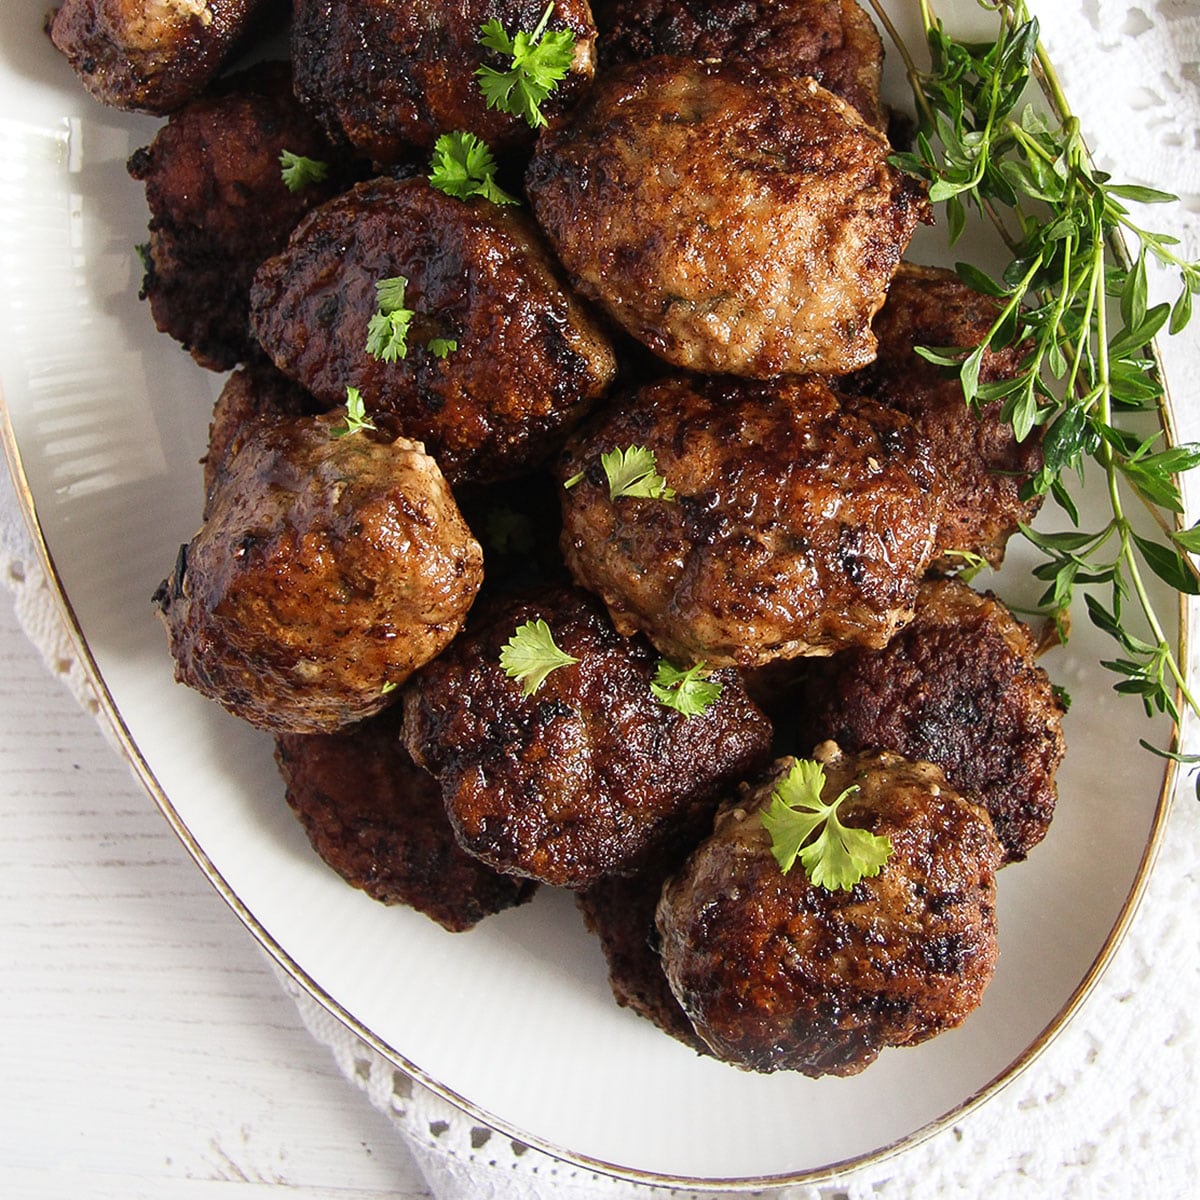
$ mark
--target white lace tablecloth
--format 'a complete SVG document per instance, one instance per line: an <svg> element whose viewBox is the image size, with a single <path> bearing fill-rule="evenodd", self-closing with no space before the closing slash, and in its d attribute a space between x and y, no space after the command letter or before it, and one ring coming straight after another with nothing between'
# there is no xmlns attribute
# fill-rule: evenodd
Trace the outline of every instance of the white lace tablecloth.
<svg viewBox="0 0 1200 1200"><path fill-rule="evenodd" d="M1200 859L1200 807L1185 779L1169 820L1160 856L1132 928L1098 985L1059 1037L1000 1094L944 1132L886 1161L820 1187L796 1186L773 1193L791 1200L826 1200L987 1195L993 1200L1032 1196L1174 1200L1200 1195ZM1151 225L1178 235L1189 258L1200 258L1200 0L1044 0L1035 5L1048 49L1101 166L1124 181L1147 183L1181 195L1180 205L1153 209ZM416 1083L410 1082L285 980L312 1034L330 1048L342 1070L410 1143L435 1194L444 1199L497 1197L613 1200L625 1196L687 1195L608 1179L554 1160L484 1128ZM85 705L89 688L55 615L11 498L0 512L0 572L13 592L26 630ZM1195 328L1162 345L1183 439L1200 440L1200 341ZM1160 299L1169 296L1171 281L1157 280ZM1200 747L1200 737L1188 730L1188 745Z"/></svg>

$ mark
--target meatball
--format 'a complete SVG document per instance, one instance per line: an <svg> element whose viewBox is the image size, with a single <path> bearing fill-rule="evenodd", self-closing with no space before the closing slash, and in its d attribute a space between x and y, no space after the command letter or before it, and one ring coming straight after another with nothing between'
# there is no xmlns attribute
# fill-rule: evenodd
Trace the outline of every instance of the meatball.
<svg viewBox="0 0 1200 1200"><path fill-rule="evenodd" d="M1061 704L1045 671L1035 661L1035 637L992 594L979 594L957 579L929 582L920 590L913 621L879 652L852 649L810 666L799 694L793 692L795 735L802 745L831 737L848 750L883 748L940 766L951 785L987 808L1008 862L1020 860L1045 836L1056 805L1055 773L1064 753Z"/></svg>
<svg viewBox="0 0 1200 1200"><path fill-rule="evenodd" d="M481 583L481 555L434 461L414 442L373 440L365 431L340 436L342 413L307 418L263 420L248 431L210 498L207 518L155 595L176 663L176 677L257 726L284 732L330 732L375 714L391 702L390 691L441 650L456 634Z"/></svg>
<svg viewBox="0 0 1200 1200"><path fill-rule="evenodd" d="M641 629L669 658L747 667L804 654L826 654L850 644L881 646L911 615L911 605L932 553L941 504L934 473L907 417L867 400L840 400L818 379L761 383L722 379L676 378L651 386L599 415L571 440L558 468L563 488L563 552L576 582L601 594L622 634ZM601 456L632 447L650 450L673 497L612 496Z"/></svg>
<svg viewBox="0 0 1200 1200"><path fill-rule="evenodd" d="M202 462L205 497L210 497L249 433L261 424L270 424L278 418L313 415L320 410L311 396L268 364L258 363L230 374L215 404L209 430L208 449Z"/></svg>
<svg viewBox="0 0 1200 1200"><path fill-rule="evenodd" d="M405 742L414 759L439 778L448 812L463 847L499 870L578 890L611 873L631 873L701 813L713 811L718 794L762 765L769 752L771 724L746 697L734 672L713 673L723 690L701 714L688 716L659 702L651 691L658 657L646 642L618 636L598 603L584 593L563 590L495 606L410 683L405 695ZM577 661L552 671L531 694L501 666L501 651L521 625L544 620L559 651Z"/></svg>
<svg viewBox="0 0 1200 1200"><path fill-rule="evenodd" d="M411 762L399 739L400 711L397 706L342 732L327 734L283 734L276 736L276 759L285 782L288 803L300 819L317 854L345 880L382 903L407 905L418 910L451 931L466 931L488 915L530 900L537 885L493 872L457 847L435 780Z"/></svg>
<svg viewBox="0 0 1200 1200"><path fill-rule="evenodd" d="M162 115L171 112L199 94L248 38L279 6L270 0L121 0L65 0L49 20L51 41L65 56L87 90L100 102L120 108Z"/></svg>
<svg viewBox="0 0 1200 1200"><path fill-rule="evenodd" d="M661 964L655 915L665 880L674 873L704 834L699 832L691 841L684 841L682 854L673 846L669 852L658 855L635 876L608 876L576 895L587 929L597 936L609 969L609 983L618 1005L628 1008L700 1054L710 1053L671 991Z"/></svg>
<svg viewBox="0 0 1200 1200"><path fill-rule="evenodd" d="M1036 427L1021 443L1016 440L1011 425L1002 416L1003 401L989 402L975 411L966 405L959 380L914 353L914 347L974 347L983 339L999 314L996 302L964 285L952 271L903 263L893 279L886 303L873 324L879 345L876 363L840 383L844 388L862 391L912 417L930 447L947 491L947 504L938 536L937 566L946 569L963 566L963 553L980 555L995 567L1002 561L1008 539L1020 523L1030 523L1043 503L1040 495L1022 499L1022 488L1042 467L1042 427ZM1020 347L985 352L980 372L981 384L1016 376L1024 353Z"/></svg>
<svg viewBox="0 0 1200 1200"><path fill-rule="evenodd" d="M673 991L701 1037L718 1057L754 1071L798 1070L809 1076L855 1074L870 1064L884 1047L916 1044L963 1021L976 1008L993 973L996 956L995 873L1000 853L987 813L949 788L938 768L881 752L846 756L831 742L815 751L827 777L821 796L827 804L851 787L838 812L841 823L890 839L891 853L878 875L864 878L847 891L815 886L798 863L785 876L776 860L761 815L794 759L783 759L767 782L746 791L721 809L714 832L666 886L657 912L663 966Z"/></svg>
<svg viewBox="0 0 1200 1200"><path fill-rule="evenodd" d="M295 231L286 250L260 268L251 292L252 322L262 345L278 367L329 406L343 402L348 385L359 389L369 412L394 414L404 435L422 440L453 484L516 476L557 449L565 433L607 388L616 371L611 344L582 304L563 286L548 250L528 215L481 200L463 203L419 180L378 179L360 185L310 214ZM380 306L376 283L398 277L404 281L404 307L414 313L404 355L390 362L367 351L368 325ZM428 345L434 339L451 339L457 347L440 356Z"/></svg>
<svg viewBox="0 0 1200 1200"><path fill-rule="evenodd" d="M607 15L611 25L605 30L598 49L602 67L664 54L727 64L752 74L760 70L778 70L795 77L808 76L850 103L874 128L885 129L886 123L879 97L883 50L881 39L871 19L854 0L615 0Z"/></svg>
<svg viewBox="0 0 1200 1200"><path fill-rule="evenodd" d="M148 147L138 150L129 160L130 175L144 183L151 216L142 295L148 299L156 327L182 343L201 366L223 371L252 356L255 346L249 327L249 287L258 264L283 248L291 231L309 209L331 197L338 189L337 173L292 193L282 180L280 154L285 150L330 164L333 152L325 137L292 97L290 72L285 63L263 64L229 78L172 115Z"/></svg>
<svg viewBox="0 0 1200 1200"><path fill-rule="evenodd" d="M441 132L469 129L498 149L532 144L536 132L524 118L488 107L475 72L484 64L503 71L512 64L480 43L481 25L497 19L509 35L536 30L546 6L541 0L413 0L399 5L390 0L295 0L292 45L299 96L335 136L342 137L377 164L390 166L402 160L412 147L430 151ZM575 47L570 70L542 107L548 118L572 103L594 72L595 30L587 0L557 0L545 29L574 31Z"/></svg>
<svg viewBox="0 0 1200 1200"><path fill-rule="evenodd" d="M669 363L698 371L764 378L782 374L847 373L867 364L876 350L870 324L915 225L930 212L920 185L888 165L889 143L848 105L812 80L769 71L748 79L740 66L714 66L665 56L621 67L600 77L572 115L542 134L527 175L527 188L536 215L583 294L599 300L617 322Z"/></svg>

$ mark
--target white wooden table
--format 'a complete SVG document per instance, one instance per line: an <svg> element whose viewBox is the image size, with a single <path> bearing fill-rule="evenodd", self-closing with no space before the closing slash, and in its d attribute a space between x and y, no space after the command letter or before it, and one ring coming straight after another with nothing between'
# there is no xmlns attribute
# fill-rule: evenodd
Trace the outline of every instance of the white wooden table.
<svg viewBox="0 0 1200 1200"><path fill-rule="evenodd" d="M430 1194L399 1137L337 1070L325 1050L309 1036L250 936L207 883L121 760L19 630L7 593L0 589L0 1095L0 1195L18 1200L167 1200L246 1195L413 1200Z"/></svg>

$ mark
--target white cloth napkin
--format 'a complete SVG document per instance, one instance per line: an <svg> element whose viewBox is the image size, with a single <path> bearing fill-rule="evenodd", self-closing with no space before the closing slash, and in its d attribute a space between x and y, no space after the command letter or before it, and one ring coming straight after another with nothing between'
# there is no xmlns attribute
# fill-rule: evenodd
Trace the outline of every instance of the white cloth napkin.
<svg viewBox="0 0 1200 1200"><path fill-rule="evenodd" d="M1127 936L1097 988L1055 1042L1003 1092L950 1128L901 1154L822 1186L793 1186L772 1193L791 1200L853 1200L983 1194L995 1200L1049 1194L1062 1200L1153 1196L1162 1200L1195 1196L1200 1177L1200 1023L1195 1015L1200 975L1200 807L1184 779L1145 898ZM1130 3L1125 0L1045 0L1037 7L1049 51L1101 166L1126 181L1146 183L1181 194L1181 205L1152 211L1149 223L1179 236L1189 257L1200 257L1200 6L1195 0ZM626 1183L563 1163L486 1128L398 1071L282 977L311 1033L331 1050L340 1067L407 1140L440 1200L478 1200L484 1198L596 1200L693 1194ZM0 575L14 593L22 625L81 701L95 711L90 689L57 617L9 487L0 487ZM1194 330L1162 346L1183 439L1200 439L1200 340ZM1171 280L1152 285L1166 299Z"/></svg>

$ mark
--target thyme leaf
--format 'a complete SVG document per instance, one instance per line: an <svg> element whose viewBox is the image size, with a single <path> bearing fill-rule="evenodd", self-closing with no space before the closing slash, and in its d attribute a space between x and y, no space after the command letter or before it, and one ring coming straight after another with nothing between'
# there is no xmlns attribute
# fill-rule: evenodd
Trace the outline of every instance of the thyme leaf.
<svg viewBox="0 0 1200 1200"><path fill-rule="evenodd" d="M1179 698L1200 716L1148 589L1151 576L1186 594L1198 594L1200 573L1191 557L1200 547L1200 538L1178 522L1183 508L1177 475L1200 464L1200 445L1164 447L1161 432L1147 438L1131 431L1130 416L1157 412L1164 394L1149 343L1162 331L1178 335L1188 324L1200 282L1200 264L1177 256L1174 238L1145 229L1129 206L1173 202L1174 198L1156 189L1120 184L1095 167L1039 40L1038 24L1024 0L979 0L997 19L994 42L963 42L947 32L928 0L919 0L930 65L922 71L877 0L870 1L905 61L920 124L913 149L893 156L896 166L928 182L930 199L944 205L952 244L963 230L972 209L994 222L1010 252L1010 262L997 279L965 263L957 268L963 282L998 301L997 318L976 347L924 348L922 356L958 374L968 404L998 401L1018 440L1041 430L1045 464L1026 486L1026 496L1050 495L1065 512L1073 528L1052 536L1023 531L1046 556L1033 573L1047 584L1040 601L1043 614L1057 617L1071 605L1077 587L1087 587L1088 618L1119 644L1122 653L1102 664L1119 676L1115 690L1140 697L1146 711L1180 718ZM1111 515L1101 528L1083 532L1072 489L1089 461L1101 470ZM979 366L985 351L1021 347L1023 355L1016 375L997 384L979 384ZM1178 296L1170 303L1150 305L1147 266L1152 261L1178 276ZM1130 497L1146 507L1159 529L1153 537L1136 533L1126 505ZM1057 116L1024 103L1025 89L1035 75L1045 84Z"/></svg>

